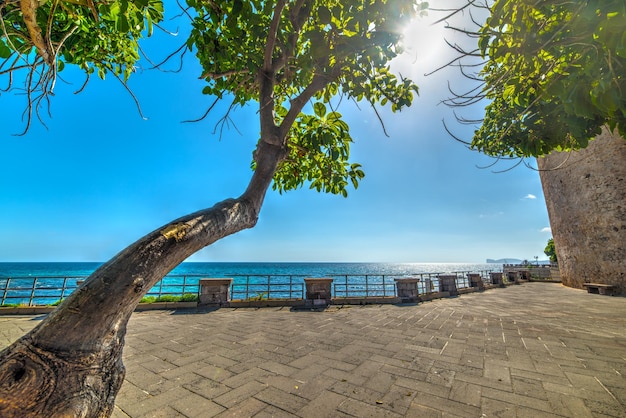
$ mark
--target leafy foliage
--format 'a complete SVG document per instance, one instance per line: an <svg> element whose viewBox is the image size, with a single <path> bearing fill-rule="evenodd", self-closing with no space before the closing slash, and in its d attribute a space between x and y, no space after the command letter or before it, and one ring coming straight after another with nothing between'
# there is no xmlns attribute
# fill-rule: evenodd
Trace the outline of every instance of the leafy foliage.
<svg viewBox="0 0 626 418"><path fill-rule="evenodd" d="M346 196L349 184L356 187L364 175L360 165L349 161L351 138L348 127L337 107L343 99L368 103L373 107L389 105L394 112L410 105L418 89L412 81L390 72L389 62L402 52L401 33L412 18L424 13L428 3L417 0L236 0L212 1L189 0L182 16L191 20L192 33L180 52L194 51L203 69L202 77L208 81L202 92L217 101L227 98L233 100L230 109L253 102L260 104L261 140L284 148L285 157L276 170L273 187L281 192L301 187L308 182L313 189ZM31 75L25 82L31 110L51 93L56 75L67 64L76 64L90 74L96 72L102 79L109 72L124 81L130 76L139 57L138 41L144 36L152 34L152 26L163 18L162 0L113 0L104 2L89 0L47 0L40 4L35 0L11 0L1 6L3 31L0 41L0 56L13 72L17 58L25 61ZM30 3L36 22L30 21L23 8ZM42 94L33 100L29 94L38 90ZM43 66L49 70L40 74L37 69Z"/></svg>
<svg viewBox="0 0 626 418"><path fill-rule="evenodd" d="M358 164L349 162L350 138L348 126L332 105L332 100L341 95L358 102L366 99L372 106L390 104L393 111L409 106L417 89L413 82L390 73L388 62L402 52L401 32L408 22L427 7L426 3L417 5L414 0L302 0L285 3L283 10L279 2L230 0L217 3L187 0L197 15L193 21L193 31L186 46L195 50L207 81L203 93L221 98L228 94L233 97L233 105L242 105L252 100L262 100L260 82L263 77L273 77L272 103L260 103L261 107L273 105L275 125L291 124L287 141L287 156L278 169L273 187L281 192L297 188L309 181L311 189L347 196L346 188L350 183L356 187L364 175ZM294 103L314 88L313 114L298 113L297 118L289 117ZM267 39L275 35L270 67L265 66ZM314 87L316 78L324 77L323 86Z"/></svg>
<svg viewBox="0 0 626 418"><path fill-rule="evenodd" d="M557 261L557 257L553 238L550 238L547 243L546 248L545 246L544 252L549 258L552 263L556 263Z"/></svg>
<svg viewBox="0 0 626 418"><path fill-rule="evenodd" d="M172 295L150 296L145 296L141 299L140 303L146 303L169 302L198 302L199 298L197 294L190 293L186 293L182 295Z"/></svg>
<svg viewBox="0 0 626 418"><path fill-rule="evenodd" d="M76 64L88 73L97 72L102 79L108 71L126 79L130 76L135 62L139 59L138 42L145 34L151 35L154 23L161 21L163 16L162 0L117 0L95 3L90 0L66 0L62 1L48 0L39 3L35 10L36 19L43 41L43 45L37 45L32 32L23 19L23 2L14 0L3 3L1 10L3 24L0 39L0 59L4 60L3 66L17 59L28 60L33 58L31 53L35 47L39 55L34 58L36 64L43 54L48 53L52 55L51 66L56 66L59 71L67 64Z"/></svg>
<svg viewBox="0 0 626 418"><path fill-rule="evenodd" d="M553 150L571 150L585 147L591 139L597 135L605 123L612 130L617 128L623 137L626 133L626 48L626 2L619 0L564 1L558 0L496 0L491 8L491 15L480 31L479 46L481 54L488 59L481 74L485 81L485 97L491 101L486 108L484 121L473 137L472 147L489 155L519 157L544 155Z"/></svg>
<svg viewBox="0 0 626 418"><path fill-rule="evenodd" d="M320 102L315 102L313 115L302 115L295 123L288 143L289 153L276 173L273 188L282 192L300 187L308 180L311 189L328 191L335 194L347 195L348 179L356 189L359 181L365 176L358 163L348 163L352 139L349 133L349 126L341 119L342 115L335 111L327 113L327 106ZM283 114L288 110L284 108L278 108L278 115Z"/></svg>

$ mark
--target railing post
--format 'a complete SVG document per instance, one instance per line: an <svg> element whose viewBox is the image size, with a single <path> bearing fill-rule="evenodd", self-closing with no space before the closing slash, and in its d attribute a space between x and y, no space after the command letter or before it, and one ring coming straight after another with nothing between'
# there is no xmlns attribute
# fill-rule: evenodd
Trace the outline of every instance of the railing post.
<svg viewBox="0 0 626 418"><path fill-rule="evenodd" d="M230 299L230 287L233 280L232 278L207 278L199 280L200 291L199 300L199 305L211 305L228 306Z"/></svg>
<svg viewBox="0 0 626 418"><path fill-rule="evenodd" d="M33 302L35 295L35 291L37 283L37 277L35 277L33 283L31 290L31 295L30 297L28 306L33 306Z"/></svg>
<svg viewBox="0 0 626 418"><path fill-rule="evenodd" d="M1 305L4 305L10 285L11 277L7 278L5 288L3 294Z"/></svg>

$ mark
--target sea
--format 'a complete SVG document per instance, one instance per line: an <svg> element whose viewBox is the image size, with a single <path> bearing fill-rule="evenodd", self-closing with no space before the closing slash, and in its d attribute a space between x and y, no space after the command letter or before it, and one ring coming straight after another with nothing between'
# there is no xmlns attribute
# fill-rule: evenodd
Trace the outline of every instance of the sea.
<svg viewBox="0 0 626 418"><path fill-rule="evenodd" d="M270 288L283 290L275 297L285 297L285 292L302 291L305 277L333 277L339 282L343 276L346 290L349 283L359 283L383 279L383 288L393 288L393 278L415 276L436 278L438 274L465 273L481 273L485 275L492 271L502 271L502 264L488 263L407 263L339 262L183 262L178 266L151 290L148 295L198 293L198 279L203 278L234 278L233 293L240 289L242 299L258 294L270 292ZM103 263L97 262L0 262L0 304L46 304L65 297Z"/></svg>
<svg viewBox="0 0 626 418"><path fill-rule="evenodd" d="M246 275L288 275L314 277L331 277L335 275L411 275L427 273L445 273L479 271L502 271L502 264L490 263L386 263L364 262L183 262L172 271L169 275L199 275L215 278ZM0 262L0 278L21 277L87 277L97 269L102 263L98 262Z"/></svg>

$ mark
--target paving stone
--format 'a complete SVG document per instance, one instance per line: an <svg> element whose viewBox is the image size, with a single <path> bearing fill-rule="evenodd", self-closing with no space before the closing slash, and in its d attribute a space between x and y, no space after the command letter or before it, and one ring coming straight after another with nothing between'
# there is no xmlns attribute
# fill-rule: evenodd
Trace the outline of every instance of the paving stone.
<svg viewBox="0 0 626 418"><path fill-rule="evenodd" d="M351 416L364 418L385 417L393 418L403 416L389 410L386 410L378 405L376 399L369 402L365 402L348 398L337 407L337 411L343 412Z"/></svg>
<svg viewBox="0 0 626 418"><path fill-rule="evenodd" d="M444 398L421 392L418 392L413 401L412 405L418 405L441 411L444 416L451 415L463 417L477 417L481 416L481 408L473 406L467 404Z"/></svg>
<svg viewBox="0 0 626 418"><path fill-rule="evenodd" d="M190 393L189 391L172 389L170 390L150 397L137 402L125 404L122 408L128 415L135 417L151 417L156 415L159 411L168 410L171 404L182 397L187 397Z"/></svg>
<svg viewBox="0 0 626 418"><path fill-rule="evenodd" d="M266 377L275 375L274 373L255 367L238 374L234 374L230 377L221 381L223 384L232 388L236 388L249 383L254 380L261 381Z"/></svg>
<svg viewBox="0 0 626 418"><path fill-rule="evenodd" d="M213 399L225 393L229 392L231 388L223 384L205 377L199 376L196 379L182 385L185 389L198 395L202 396L207 399Z"/></svg>
<svg viewBox="0 0 626 418"><path fill-rule="evenodd" d="M477 385L467 383L459 380L455 380L452 385L449 395L449 399L457 402L462 403L473 406L479 407L482 397L482 387Z"/></svg>
<svg viewBox="0 0 626 418"><path fill-rule="evenodd" d="M267 387L265 384L260 383L256 381L249 381L249 382L221 395L214 399L215 402L222 406L226 408L230 408L244 401L253 396Z"/></svg>
<svg viewBox="0 0 626 418"><path fill-rule="evenodd" d="M400 377L396 379L395 384L399 386L403 387L409 390L432 395L443 398L448 398L450 392L450 388L445 386L441 386L423 381L421 381Z"/></svg>
<svg viewBox="0 0 626 418"><path fill-rule="evenodd" d="M382 403L380 405L381 408L388 409L402 415L406 415L417 393L397 385L393 385L389 390L387 390L381 399Z"/></svg>
<svg viewBox="0 0 626 418"><path fill-rule="evenodd" d="M285 308L228 308L182 312L160 311L134 313L128 326L124 359L127 369L126 378L118 395L113 416L119 418L211 416L228 417L307 417L327 416L482 417L626 417L626 366L625 299L620 297L599 297L555 284L529 283L412 305L335 306L319 313ZM38 324L43 316L0 317L0 348L6 346Z"/></svg>
<svg viewBox="0 0 626 418"><path fill-rule="evenodd" d="M212 380L214 381L221 382L233 376L233 373L221 367L211 364L207 364L204 362L193 364L190 366L195 367L193 371L196 374Z"/></svg>
<svg viewBox="0 0 626 418"><path fill-rule="evenodd" d="M303 408L308 402L305 398L286 392L271 386L270 386L253 396L258 399L267 404L288 412L293 413Z"/></svg>
<svg viewBox="0 0 626 418"><path fill-rule="evenodd" d="M545 412L551 412L551 408L549 403L547 400L543 400L506 391L494 389L487 387L483 387L481 395L484 398L489 398L519 406L531 408Z"/></svg>
<svg viewBox="0 0 626 418"><path fill-rule="evenodd" d="M515 405L497 400L498 399L483 398L481 402L481 407L482 417L514 418L516 418L516 409Z"/></svg>
<svg viewBox="0 0 626 418"><path fill-rule="evenodd" d="M295 415L287 411L282 410L272 405L268 405L263 409L253 416L256 418L291 418Z"/></svg>
<svg viewBox="0 0 626 418"><path fill-rule="evenodd" d="M258 366L262 369L279 375L288 376L294 373L296 369L293 367L278 363L274 362L266 362Z"/></svg>
<svg viewBox="0 0 626 418"><path fill-rule="evenodd" d="M193 393L191 394L183 398L176 399L168 405L186 417L198 417L202 418L207 417L213 417L227 409L203 397Z"/></svg>
<svg viewBox="0 0 626 418"><path fill-rule="evenodd" d="M321 417L333 417L337 416L337 409L348 397L329 391L324 390L316 397L309 402L301 409L297 413L298 416L306 418L318 416Z"/></svg>
<svg viewBox="0 0 626 418"><path fill-rule="evenodd" d="M593 417L591 410L586 406L583 399L553 392L545 392L553 412L566 417L577 418L589 418Z"/></svg>
<svg viewBox="0 0 626 418"><path fill-rule="evenodd" d="M223 412L215 416L217 417L222 418L235 418L250 417L255 416L265 408L269 406L268 405L252 397L241 402L234 406L227 409Z"/></svg>

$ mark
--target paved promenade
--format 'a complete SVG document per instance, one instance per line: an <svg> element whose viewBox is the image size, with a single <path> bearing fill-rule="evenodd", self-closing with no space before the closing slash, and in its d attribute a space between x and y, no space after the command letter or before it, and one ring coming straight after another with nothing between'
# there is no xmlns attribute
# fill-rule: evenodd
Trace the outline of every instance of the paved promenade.
<svg viewBox="0 0 626 418"><path fill-rule="evenodd" d="M626 298L595 295L551 283L525 283L521 285L411 305L336 306L320 312L273 308L220 309L213 311L150 311L134 314L130 321L124 358L128 373L117 399L114 417L509 417L626 417ZM0 348L5 346L38 323L39 317L0 317Z"/></svg>

